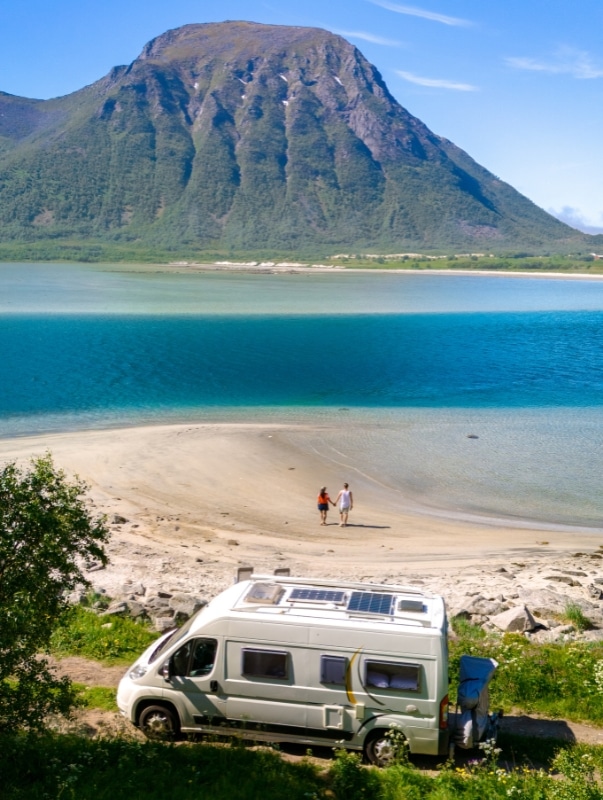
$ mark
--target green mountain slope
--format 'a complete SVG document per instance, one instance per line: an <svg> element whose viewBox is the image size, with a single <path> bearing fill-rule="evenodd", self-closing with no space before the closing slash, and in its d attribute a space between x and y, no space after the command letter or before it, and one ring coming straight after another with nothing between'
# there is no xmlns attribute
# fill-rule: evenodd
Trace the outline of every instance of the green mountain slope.
<svg viewBox="0 0 603 800"><path fill-rule="evenodd" d="M214 249L240 252L273 249L283 252L399 252L409 249L562 249L583 244L588 238L555 219L474 162L467 154L433 133L393 99L376 69L348 42L323 30L229 22L185 26L152 40L129 67L118 67L102 80L71 95L49 101L29 100L0 93L0 240L19 242L74 240L131 243L171 250Z"/></svg>

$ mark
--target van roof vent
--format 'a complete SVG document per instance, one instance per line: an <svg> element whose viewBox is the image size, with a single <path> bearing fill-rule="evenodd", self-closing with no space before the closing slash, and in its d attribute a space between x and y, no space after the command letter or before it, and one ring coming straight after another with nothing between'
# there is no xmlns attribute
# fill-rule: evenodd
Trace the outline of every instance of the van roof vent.
<svg viewBox="0 0 603 800"><path fill-rule="evenodd" d="M357 591L352 591L347 608L348 611L352 611L383 615L392 615L394 607L394 603L395 599L394 595L381 593Z"/></svg>
<svg viewBox="0 0 603 800"><path fill-rule="evenodd" d="M341 591L325 589L301 588L293 588L288 599L291 601L301 601L323 603L329 603L340 604L344 602L345 598L345 592Z"/></svg>
<svg viewBox="0 0 603 800"><path fill-rule="evenodd" d="M275 583L255 582L245 596L245 602L249 603L269 605L274 605L278 604L284 592L283 587Z"/></svg>
<svg viewBox="0 0 603 800"><path fill-rule="evenodd" d="M403 599L399 601L398 610L403 612L426 613L427 609L425 605L422 600L408 599Z"/></svg>

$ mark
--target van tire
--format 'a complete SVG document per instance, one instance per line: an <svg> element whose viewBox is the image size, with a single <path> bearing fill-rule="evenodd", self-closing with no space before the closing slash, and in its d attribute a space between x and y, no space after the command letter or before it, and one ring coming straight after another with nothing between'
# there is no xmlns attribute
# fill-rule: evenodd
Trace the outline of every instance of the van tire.
<svg viewBox="0 0 603 800"><path fill-rule="evenodd" d="M390 766L395 763L396 757L396 749L389 734L389 730L383 729L372 732L367 738L364 745L364 753L366 761L378 767L385 767Z"/></svg>
<svg viewBox="0 0 603 800"><path fill-rule="evenodd" d="M176 738L179 732L179 721L177 715L171 710L165 706L159 705L154 705L145 707L139 716L139 726L142 731L149 739L156 740L172 740Z"/></svg>

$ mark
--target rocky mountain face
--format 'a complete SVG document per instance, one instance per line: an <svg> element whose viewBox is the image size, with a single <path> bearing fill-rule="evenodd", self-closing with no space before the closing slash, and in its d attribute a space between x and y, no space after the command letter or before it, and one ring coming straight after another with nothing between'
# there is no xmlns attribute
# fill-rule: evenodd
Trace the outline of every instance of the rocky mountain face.
<svg viewBox="0 0 603 800"><path fill-rule="evenodd" d="M244 251L272 248L287 252L400 252L407 248L544 249L584 240L584 236L550 216L472 160L466 153L438 136L394 100L377 70L347 40L320 29L229 22L190 25L168 32L150 42L130 66L115 67L105 78L68 96L47 101L31 100L0 93L0 238L10 242L55 239L139 242L175 250L183 246Z"/></svg>

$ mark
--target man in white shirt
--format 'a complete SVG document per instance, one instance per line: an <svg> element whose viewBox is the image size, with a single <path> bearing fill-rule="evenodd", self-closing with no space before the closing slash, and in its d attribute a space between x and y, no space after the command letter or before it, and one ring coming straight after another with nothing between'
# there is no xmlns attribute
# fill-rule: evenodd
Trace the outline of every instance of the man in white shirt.
<svg viewBox="0 0 603 800"><path fill-rule="evenodd" d="M353 509L353 497L352 493L349 489L349 484L344 482L343 488L339 493L336 500L336 504L338 505L340 513L340 526L344 528L347 524L349 512Z"/></svg>

